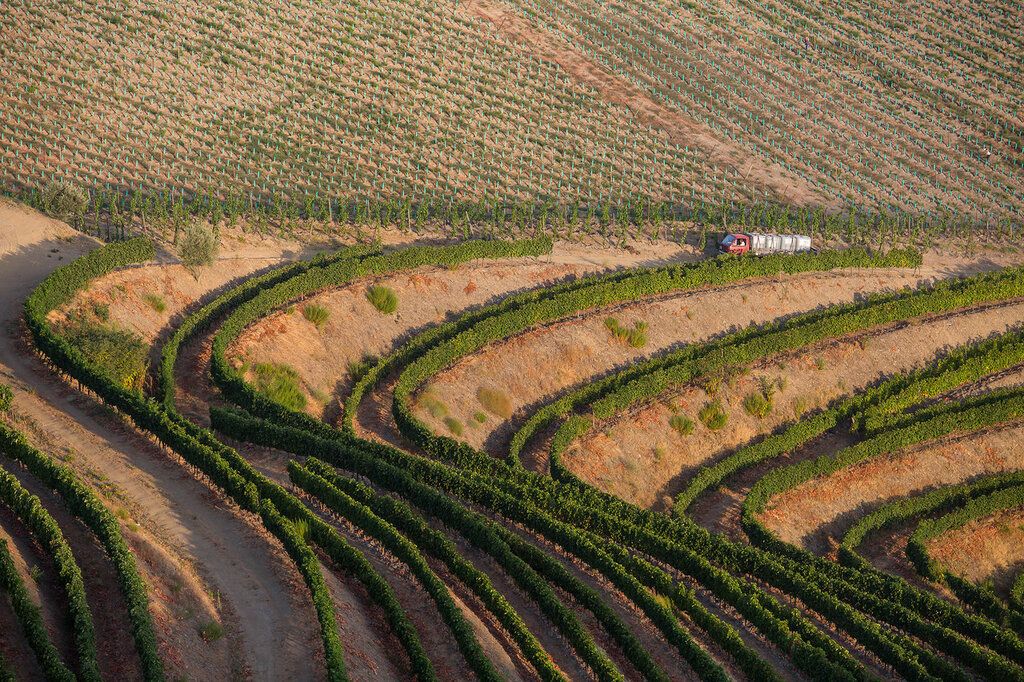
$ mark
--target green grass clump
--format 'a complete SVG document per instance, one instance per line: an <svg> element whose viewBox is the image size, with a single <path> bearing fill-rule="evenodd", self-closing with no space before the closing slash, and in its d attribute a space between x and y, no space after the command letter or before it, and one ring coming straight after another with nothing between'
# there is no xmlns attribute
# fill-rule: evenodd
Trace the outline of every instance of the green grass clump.
<svg viewBox="0 0 1024 682"><path fill-rule="evenodd" d="M5 412L9 410L13 403L13 394L12 389L8 386L0 383L0 412Z"/></svg>
<svg viewBox="0 0 1024 682"><path fill-rule="evenodd" d="M605 321L605 326L616 340L629 345L634 348L641 348L645 346L647 342L646 332L648 327L646 322L642 321L636 321L632 329L622 326L616 318L608 317Z"/></svg>
<svg viewBox="0 0 1024 682"><path fill-rule="evenodd" d="M487 421L487 414L481 411L474 412L473 418L477 423L482 424Z"/></svg>
<svg viewBox="0 0 1024 682"><path fill-rule="evenodd" d="M143 296L143 301L159 314L165 312L167 307L165 299L160 295L153 293L148 293Z"/></svg>
<svg viewBox="0 0 1024 682"><path fill-rule="evenodd" d="M347 369L350 379L354 383L359 382L365 375L375 364L377 359L371 355L367 355L358 360L350 360L347 364Z"/></svg>
<svg viewBox="0 0 1024 682"><path fill-rule="evenodd" d="M307 320L315 325L317 329L321 329L329 317L330 313L326 307L316 304L309 304L303 307L303 315Z"/></svg>
<svg viewBox="0 0 1024 682"><path fill-rule="evenodd" d="M462 423L453 417L447 416L443 420L450 432L457 436L461 436L463 433L463 427Z"/></svg>
<svg viewBox="0 0 1024 682"><path fill-rule="evenodd" d="M728 420L728 416L723 407L721 401L717 400L705 404L701 409L698 416L702 423L709 429L713 431L717 431L725 426Z"/></svg>
<svg viewBox="0 0 1024 682"><path fill-rule="evenodd" d="M424 409L436 419L440 419L448 415L447 408L442 401L433 394L429 392L425 392L420 396L419 401L420 406Z"/></svg>
<svg viewBox="0 0 1024 682"><path fill-rule="evenodd" d="M676 414L669 418L669 424L671 428L681 435L687 436L693 433L695 424L692 419L682 414Z"/></svg>
<svg viewBox="0 0 1024 682"><path fill-rule="evenodd" d="M366 297L373 306L381 312L385 314L392 314L397 310L398 304L397 296L394 291L389 288L382 286L376 285L368 288L366 293Z"/></svg>
<svg viewBox="0 0 1024 682"><path fill-rule="evenodd" d="M307 400L300 387L300 378L298 372L288 365L276 363L257 363L252 369L255 376L255 386L260 393L269 399L290 409L298 411L304 410L307 404Z"/></svg>
<svg viewBox="0 0 1024 682"><path fill-rule="evenodd" d="M128 390L141 390L148 368L148 345L134 332L115 328L95 321L79 317L71 319L63 331L70 343L83 353L87 359L119 385Z"/></svg>
<svg viewBox="0 0 1024 682"><path fill-rule="evenodd" d="M477 391L476 395L479 402L487 411L496 416L505 419L511 417L513 410L509 396L499 390L486 387L480 387Z"/></svg>
<svg viewBox="0 0 1024 682"><path fill-rule="evenodd" d="M204 642L211 643L218 640L223 637L224 633L223 628L220 624L214 621L211 621L199 629L199 634Z"/></svg>
<svg viewBox="0 0 1024 682"><path fill-rule="evenodd" d="M749 394L744 398L743 405L746 412L752 416L762 419L766 417L772 410L773 406L773 396L760 391L756 391Z"/></svg>

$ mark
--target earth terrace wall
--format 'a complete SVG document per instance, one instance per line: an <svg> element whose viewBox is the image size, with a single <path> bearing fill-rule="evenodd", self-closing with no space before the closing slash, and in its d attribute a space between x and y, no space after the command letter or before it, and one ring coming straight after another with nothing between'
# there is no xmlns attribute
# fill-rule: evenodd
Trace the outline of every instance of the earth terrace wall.
<svg viewBox="0 0 1024 682"><path fill-rule="evenodd" d="M962 507L972 500L985 495L1012 487L1024 486L1024 471L1016 471L1008 473L986 476L969 483L946 486L887 504L864 516L846 532L838 549L838 560L848 565L863 568L871 567L869 562L858 552L858 548L869 534L926 515L951 511ZM1011 597L1008 604L1002 600L987 586L973 584L954 575L944 575L944 580L960 599L996 622L1020 632L1024 631L1024 613Z"/></svg>
<svg viewBox="0 0 1024 682"><path fill-rule="evenodd" d="M800 272L829 270L841 267L880 266L920 263L918 255L892 251L888 256L874 256L855 250L851 251L756 258L719 258L669 270L639 271L633 277L567 292L550 299L538 301L500 315L489 317L430 348L402 371L394 390L393 413L397 424L404 435L434 456L463 466L478 458L476 450L463 442L435 434L414 416L409 402L414 391L441 370L490 343L507 338L539 324L556 320L572 314L626 301L631 301L654 295L735 281L751 277Z"/></svg>
<svg viewBox="0 0 1024 682"><path fill-rule="evenodd" d="M707 352L674 365L660 368L631 380L593 402L591 408L594 419L604 419L660 394L670 387L722 375L732 367L742 367L762 358L876 326L930 314L952 311L966 306L1007 300L1019 296L1024 289L1024 269L1016 269L952 282L942 282L929 289L873 296L860 303L841 306L822 313L794 318L780 324L770 332L729 344L726 352ZM564 424L556 439L558 449L552 448L552 471L555 476L572 477L571 473L561 465L558 456L570 443L591 429L593 421L577 419ZM827 418L808 423L808 428L819 427Z"/></svg>
<svg viewBox="0 0 1024 682"><path fill-rule="evenodd" d="M310 419L304 415L299 415L296 413L282 415L283 410L274 405L266 405L267 401L261 401L253 399L252 391L247 392L239 391L233 397L246 407L274 415L275 420L286 420L282 423L286 423L290 417L293 423L297 422L304 427L313 429L324 428L321 423L317 428L315 420Z"/></svg>
<svg viewBox="0 0 1024 682"><path fill-rule="evenodd" d="M900 410L940 394L978 380L991 373L1024 362L1024 336L1019 332L1010 332L976 344L964 344L926 367L889 378L851 398L843 398L821 412L787 426L780 432L741 448L719 461L700 469L676 498L673 511L681 516L701 494L725 481L729 477L748 467L783 455L836 427L847 417L851 418L854 429L877 428L880 414L894 415Z"/></svg>

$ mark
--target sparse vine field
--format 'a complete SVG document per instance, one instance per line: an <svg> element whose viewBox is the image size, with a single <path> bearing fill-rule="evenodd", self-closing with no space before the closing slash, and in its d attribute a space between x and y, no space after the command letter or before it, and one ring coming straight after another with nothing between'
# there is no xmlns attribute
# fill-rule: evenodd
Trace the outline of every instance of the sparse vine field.
<svg viewBox="0 0 1024 682"><path fill-rule="evenodd" d="M0 97L0 178L6 191L48 206L43 188L50 180L71 183L88 192L82 226L104 234L126 234L131 225L191 212L218 221L246 216L259 232L298 218L325 223L419 225L436 218L463 232L539 228L575 236L590 231L680 235L676 220L722 224L725 214L746 224L819 230L822 236L980 232L1001 237L1020 234L1024 188L1024 135L1020 16L1013 2L904 4L892 2L818 6L802 2L598 3L585 0L360 1L336 8L308 2L177 3L161 1L138 3L10 3L0 15L0 59L6 78Z"/></svg>
<svg viewBox="0 0 1024 682"><path fill-rule="evenodd" d="M0 680L563 680L1024 681L1024 193L1024 24L1014 3L863 3L535 0L175 3L59 2L2 4L0 12L0 467ZM763 253L772 242L800 250Z"/></svg>

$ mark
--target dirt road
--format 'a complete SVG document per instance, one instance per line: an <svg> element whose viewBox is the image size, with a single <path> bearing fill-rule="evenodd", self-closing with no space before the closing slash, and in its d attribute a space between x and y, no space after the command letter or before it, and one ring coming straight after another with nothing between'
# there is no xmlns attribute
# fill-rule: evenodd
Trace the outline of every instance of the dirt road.
<svg viewBox="0 0 1024 682"><path fill-rule="evenodd" d="M193 564L208 590L219 597L230 617L226 626L227 636L253 679L310 679L322 675L322 664L313 653L319 650L315 618L307 594L300 588L298 575L276 546L215 496L170 456L123 425L89 399L68 388L25 350L19 319L23 299L50 271L95 247L98 243L31 211L2 200L0 210L0 381L12 385L18 410L35 423L52 443L74 452L80 465L99 473L130 501L138 522L153 532L180 561ZM205 676L218 671L199 671Z"/></svg>

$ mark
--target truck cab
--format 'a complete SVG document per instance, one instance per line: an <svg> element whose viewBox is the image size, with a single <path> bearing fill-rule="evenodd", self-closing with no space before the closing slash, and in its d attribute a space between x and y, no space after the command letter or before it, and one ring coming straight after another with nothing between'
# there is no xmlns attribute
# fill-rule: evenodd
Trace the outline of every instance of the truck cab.
<svg viewBox="0 0 1024 682"><path fill-rule="evenodd" d="M726 234L720 241L718 245L718 249L720 253L739 254L744 254L748 252L750 248L750 239L749 235L742 233Z"/></svg>

